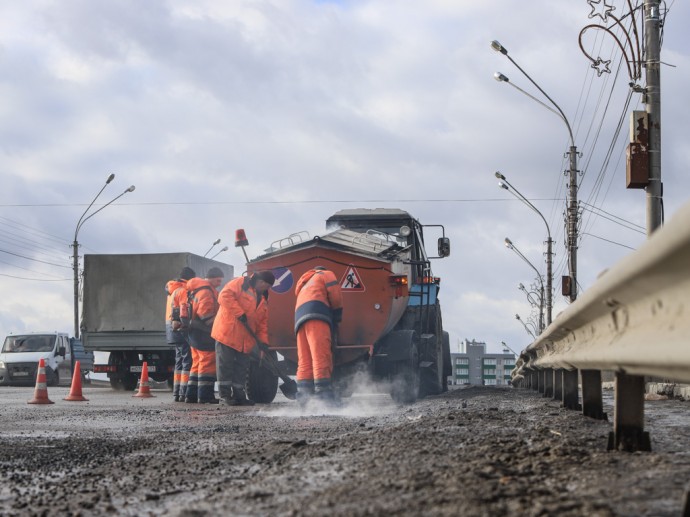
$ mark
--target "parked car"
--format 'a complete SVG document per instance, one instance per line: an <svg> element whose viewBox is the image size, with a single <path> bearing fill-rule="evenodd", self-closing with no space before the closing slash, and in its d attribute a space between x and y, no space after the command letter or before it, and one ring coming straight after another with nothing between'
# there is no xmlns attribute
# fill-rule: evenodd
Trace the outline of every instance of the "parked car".
<svg viewBox="0 0 690 517"><path fill-rule="evenodd" d="M48 385L70 384L76 361L80 361L81 376L87 381L89 372L93 371L94 356L92 352L86 352L79 340L69 337L67 333L53 332L34 332L21 334L11 334L5 338L0 354L0 385L33 385L36 381L39 359L45 359L46 375Z"/></svg>

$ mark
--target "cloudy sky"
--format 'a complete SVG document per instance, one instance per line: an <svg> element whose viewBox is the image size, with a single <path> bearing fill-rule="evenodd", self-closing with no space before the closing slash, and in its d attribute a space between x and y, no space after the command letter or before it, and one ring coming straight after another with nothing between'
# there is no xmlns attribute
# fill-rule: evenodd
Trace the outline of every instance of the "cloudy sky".
<svg viewBox="0 0 690 517"><path fill-rule="evenodd" d="M294 232L324 233L324 219L341 208L395 207L407 210L425 224L442 224L452 242L452 256L434 263L436 275L442 277L443 318L454 348L460 339L478 339L497 352L503 340L517 351L532 341L514 316L530 317L530 306L516 286L535 282L535 273L502 243L507 236L543 274L546 230L538 216L499 187L493 173L499 169L545 215L555 240L554 285L559 292L560 276L567 273L563 217L565 204L568 132L561 119L510 85L493 80L493 72L502 71L514 85L547 103L506 57L490 49L491 40L500 40L518 64L558 103L570 121L580 153L582 217L578 270L580 289L588 289L598 274L645 241L645 191L625 189L625 150L631 109L644 110L639 93L629 97L631 79L624 61L639 58L628 46L626 56L603 31L586 30L581 44L590 55L611 61L611 73L598 77L577 43L582 28L602 21L585 0L482 0L354 0L350 1L270 0L97 0L0 0L0 283L0 331L72 330L71 244L78 219L112 173L116 174L95 205L97 209L132 185L137 187L88 221L79 233L80 254L190 251L202 255L218 237L231 248L217 257L243 271L243 254L232 246L235 228L245 228L253 256L273 242ZM690 78L690 5L670 0L665 6L662 58L662 173L666 219L690 198L690 125L686 94ZM607 0L631 36L635 40L627 1ZM567 304L557 292L554 315Z"/></svg>

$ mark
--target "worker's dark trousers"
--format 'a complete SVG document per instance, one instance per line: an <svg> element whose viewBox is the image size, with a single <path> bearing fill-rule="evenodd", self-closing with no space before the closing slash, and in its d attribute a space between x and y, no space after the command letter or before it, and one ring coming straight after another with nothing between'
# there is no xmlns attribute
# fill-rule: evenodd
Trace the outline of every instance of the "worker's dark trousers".
<svg viewBox="0 0 690 517"><path fill-rule="evenodd" d="M216 370L219 389L219 397L227 400L234 399L241 400L246 398L245 386L248 374L250 362L249 356L217 341L216 342Z"/></svg>
<svg viewBox="0 0 690 517"><path fill-rule="evenodd" d="M184 400L189 379L189 376L192 364L192 357L189 344L185 335L185 341L181 343L175 343L175 359L174 376L173 395L176 399L180 399Z"/></svg>

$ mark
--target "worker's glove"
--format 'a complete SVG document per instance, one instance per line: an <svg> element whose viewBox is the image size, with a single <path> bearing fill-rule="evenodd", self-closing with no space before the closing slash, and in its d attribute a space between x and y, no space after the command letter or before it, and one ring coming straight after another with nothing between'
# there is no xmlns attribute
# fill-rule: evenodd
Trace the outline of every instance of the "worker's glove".
<svg viewBox="0 0 690 517"><path fill-rule="evenodd" d="M237 318L239 321L246 324L248 320L246 314L243 314Z"/></svg>
<svg viewBox="0 0 690 517"><path fill-rule="evenodd" d="M257 361L261 361L265 354L271 350L267 344L261 342L257 342L250 352L249 354L251 358Z"/></svg>

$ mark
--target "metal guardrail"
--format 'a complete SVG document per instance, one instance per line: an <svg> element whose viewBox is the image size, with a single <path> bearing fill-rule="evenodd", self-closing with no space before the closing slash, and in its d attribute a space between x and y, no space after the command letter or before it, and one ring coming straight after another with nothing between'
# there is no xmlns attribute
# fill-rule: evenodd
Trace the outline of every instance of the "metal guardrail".
<svg viewBox="0 0 690 517"><path fill-rule="evenodd" d="M566 390L568 372L582 372L583 402L589 384L585 376L603 370L617 372L617 398L628 396L618 388L637 376L650 375L690 383L690 203L687 203L664 227L659 229L638 249L601 275L597 282L559 315L541 335L521 353L512 375L513 385L534 387L542 374L543 391L556 388ZM556 376L549 378L550 372L566 372L561 379ZM619 410L630 412L630 400ZM642 423L641 415L635 413L633 421ZM577 397L577 377L575 377L575 397ZM634 383L639 392L639 380ZM633 405L644 406L636 400Z"/></svg>
<svg viewBox="0 0 690 517"><path fill-rule="evenodd" d="M526 368L551 368L611 370L638 375L652 375L690 383L690 204L686 204L667 225L657 231L641 247L601 275L597 282L566 309L556 317L555 321L530 345L521 354L522 364L514 370L514 377Z"/></svg>

